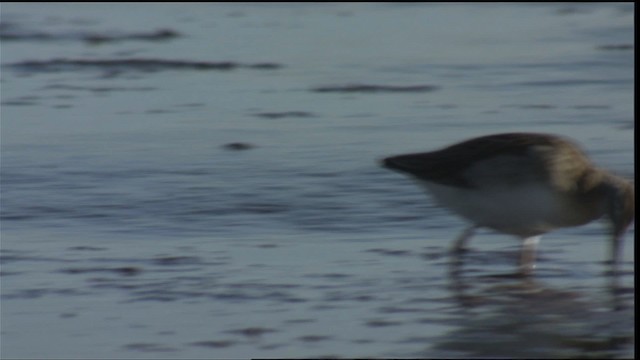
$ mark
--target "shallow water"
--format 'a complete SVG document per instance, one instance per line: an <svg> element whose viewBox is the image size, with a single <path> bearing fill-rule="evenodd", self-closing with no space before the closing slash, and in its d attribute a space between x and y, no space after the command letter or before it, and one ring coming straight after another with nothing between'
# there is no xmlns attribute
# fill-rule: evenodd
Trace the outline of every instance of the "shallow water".
<svg viewBox="0 0 640 360"><path fill-rule="evenodd" d="M509 276L515 269L519 242L491 232L480 232L460 262L452 261L446 251L465 224L438 207L408 179L379 167L377 160L387 155L432 149L474 136L504 131L534 131L564 134L581 143L597 164L633 179L633 6L629 4L165 4L119 4L2 4L1 61L2 358L442 357L628 357L634 355L634 227L627 234L622 275L613 291L605 274L608 250L603 223L552 232L542 238L536 275L529 281Z"/></svg>

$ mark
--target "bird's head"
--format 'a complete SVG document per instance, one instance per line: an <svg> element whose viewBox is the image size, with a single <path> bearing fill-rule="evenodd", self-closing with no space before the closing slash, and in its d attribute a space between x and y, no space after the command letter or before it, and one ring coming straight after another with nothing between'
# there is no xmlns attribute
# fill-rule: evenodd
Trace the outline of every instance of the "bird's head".
<svg viewBox="0 0 640 360"><path fill-rule="evenodd" d="M606 215L610 220L612 228L613 246L612 260L615 265L620 255L624 235L629 225L635 220L635 192L633 183L629 181L618 178L612 178L607 182L607 202Z"/></svg>

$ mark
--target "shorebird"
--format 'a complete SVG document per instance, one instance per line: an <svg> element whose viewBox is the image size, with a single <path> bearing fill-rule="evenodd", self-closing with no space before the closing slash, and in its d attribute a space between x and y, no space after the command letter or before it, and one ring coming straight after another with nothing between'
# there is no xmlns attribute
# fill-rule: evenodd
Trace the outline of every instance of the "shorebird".
<svg viewBox="0 0 640 360"><path fill-rule="evenodd" d="M634 197L634 184L595 166L574 142L556 135L537 133L505 133L478 137L434 151L394 156L383 159L383 166L410 175L431 194L439 205L466 219L471 223L454 242L452 250L456 254L462 252L477 228L484 227L521 238L523 243L520 258L520 272L529 275L534 268L536 247L541 235L557 228L579 226L605 216L611 224L611 262L615 270L619 261L624 233L634 219L635 210Z"/></svg>

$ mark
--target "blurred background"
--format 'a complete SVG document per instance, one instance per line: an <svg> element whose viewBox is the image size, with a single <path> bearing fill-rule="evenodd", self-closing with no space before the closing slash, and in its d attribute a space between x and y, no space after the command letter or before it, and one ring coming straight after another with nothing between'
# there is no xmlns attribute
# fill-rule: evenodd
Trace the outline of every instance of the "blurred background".
<svg viewBox="0 0 640 360"><path fill-rule="evenodd" d="M431 150L475 136L508 131L550 132L577 140L598 165L634 179L634 5L630 3L404 3L263 4L192 3L3 3L0 9L1 103L1 152L2 358L21 358L456 357L576 357L621 358L634 356L634 227L627 236L623 275L613 290L605 274L608 249L605 227L600 223L552 232L542 238L536 277L526 280L503 276L514 270L520 243L507 236L482 231L471 243L472 249L461 264L452 263L445 251L466 224L439 207L407 178L379 167L377 160L388 155Z"/></svg>

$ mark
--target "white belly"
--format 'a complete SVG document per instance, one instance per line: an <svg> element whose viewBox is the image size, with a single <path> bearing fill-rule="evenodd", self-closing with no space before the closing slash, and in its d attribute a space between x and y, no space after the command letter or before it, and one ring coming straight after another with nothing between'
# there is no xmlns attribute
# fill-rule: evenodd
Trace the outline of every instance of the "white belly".
<svg viewBox="0 0 640 360"><path fill-rule="evenodd" d="M517 186L505 186L485 187L481 190L452 187L422 181L418 182L429 191L440 205L447 208L477 225L492 228L499 231L520 236L531 236L541 234L558 227L569 226L567 216L567 209L557 194L552 193L549 188L535 183Z"/></svg>

